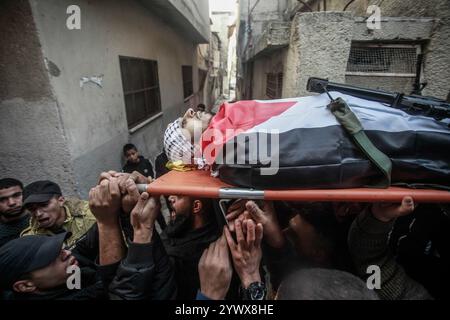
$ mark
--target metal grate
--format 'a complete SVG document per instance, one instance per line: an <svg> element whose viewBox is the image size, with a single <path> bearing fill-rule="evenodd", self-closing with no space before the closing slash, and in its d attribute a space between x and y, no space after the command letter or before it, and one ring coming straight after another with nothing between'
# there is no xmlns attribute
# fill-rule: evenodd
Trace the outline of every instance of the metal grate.
<svg viewBox="0 0 450 320"><path fill-rule="evenodd" d="M128 126L130 129L141 123L161 111L161 106L159 82L157 61L143 59L130 57L119 56L120 67L121 73Z"/></svg>
<svg viewBox="0 0 450 320"><path fill-rule="evenodd" d="M283 77L283 73L269 73L268 75L267 73L266 84L266 96L272 99L278 99L282 97L282 89Z"/></svg>
<svg viewBox="0 0 450 320"><path fill-rule="evenodd" d="M351 49L350 55L347 66L347 74L367 74L376 73L395 76L415 76L417 60L417 48L413 46L407 47L371 46L365 47L353 46Z"/></svg>

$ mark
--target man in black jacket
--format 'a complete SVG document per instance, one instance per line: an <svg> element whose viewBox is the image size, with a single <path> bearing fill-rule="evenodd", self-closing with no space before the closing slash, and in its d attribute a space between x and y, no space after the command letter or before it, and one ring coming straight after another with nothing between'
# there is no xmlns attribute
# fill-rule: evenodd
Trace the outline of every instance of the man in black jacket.
<svg viewBox="0 0 450 320"><path fill-rule="evenodd" d="M105 173L101 175L100 184L91 190L89 196L90 207L96 217L99 231L99 266L105 266L121 261L114 278L108 286L109 295L111 299L118 299L135 300L142 299L163 300L176 298L176 285L174 277L174 272L157 232L155 232L154 223L160 209L158 198L150 197L148 193L134 194L137 189L133 181L129 179L126 182L126 189L130 193L121 194L120 188L116 187L117 179L109 174ZM126 247L119 219L119 213L134 203L134 207L130 214L130 223L133 230L132 239L128 239L128 252L125 258ZM108 205L115 202L114 206Z"/></svg>
<svg viewBox="0 0 450 320"><path fill-rule="evenodd" d="M77 270L78 262L69 250L63 249L63 243L70 234L65 232L60 234L51 236L39 235L34 235L16 239L8 243L0 249L0 271L2 275L0 281L0 288L10 293L4 295L7 299L20 300L75 300L98 299L107 299L108 295L104 287L102 279L106 282L114 275L116 266L104 266L96 273L85 273ZM72 280L74 284L79 283L81 287L71 290L68 285L71 281L71 276L80 278Z"/></svg>
<svg viewBox="0 0 450 320"><path fill-rule="evenodd" d="M200 284L198 272L198 264L201 256L205 248L219 237L219 232L218 227L213 210L211 200L207 199L195 199L186 196L172 195L169 198L170 222L164 231L161 236L166 250L174 267L177 286L178 290L177 299L186 300L194 300Z"/></svg>

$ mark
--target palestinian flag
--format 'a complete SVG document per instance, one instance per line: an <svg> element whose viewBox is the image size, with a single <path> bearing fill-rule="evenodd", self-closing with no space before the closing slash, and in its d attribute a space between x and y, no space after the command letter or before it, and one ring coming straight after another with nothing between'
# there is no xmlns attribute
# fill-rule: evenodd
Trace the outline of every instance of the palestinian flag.
<svg viewBox="0 0 450 320"><path fill-rule="evenodd" d="M371 185L374 180L379 179L381 174L354 142L327 107L331 100L325 93L317 96L261 101L257 100L223 104L202 136L202 154L207 163L216 165L221 179L228 183L245 187L278 189L299 188L347 188ZM392 183L420 184L450 186L450 132L448 119L440 121L424 116L411 115L381 103L362 99L336 92L329 92L334 99L341 97L357 117L373 145L390 158L392 162Z"/></svg>

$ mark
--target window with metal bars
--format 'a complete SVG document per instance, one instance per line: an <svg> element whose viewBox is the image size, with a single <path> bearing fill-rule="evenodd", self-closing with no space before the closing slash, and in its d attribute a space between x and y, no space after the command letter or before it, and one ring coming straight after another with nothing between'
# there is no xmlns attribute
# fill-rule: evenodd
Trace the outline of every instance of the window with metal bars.
<svg viewBox="0 0 450 320"><path fill-rule="evenodd" d="M281 72L279 73L269 73L267 74L266 83L266 96L272 99L277 99L282 97L282 91L283 73Z"/></svg>
<svg viewBox="0 0 450 320"><path fill-rule="evenodd" d="M193 94L193 75L192 66L182 66L182 73L183 89L184 99L186 99L187 98Z"/></svg>
<svg viewBox="0 0 450 320"><path fill-rule="evenodd" d="M418 46L414 45L376 44L354 44L351 48L349 59L347 65L347 75L376 75L383 76L406 77L414 77L416 73L416 69L418 52Z"/></svg>
<svg viewBox="0 0 450 320"><path fill-rule="evenodd" d="M126 112L128 127L131 129L149 118L155 115L161 111L160 90L159 86L158 69L157 61L143 59L123 56L119 56L120 65Z"/></svg>

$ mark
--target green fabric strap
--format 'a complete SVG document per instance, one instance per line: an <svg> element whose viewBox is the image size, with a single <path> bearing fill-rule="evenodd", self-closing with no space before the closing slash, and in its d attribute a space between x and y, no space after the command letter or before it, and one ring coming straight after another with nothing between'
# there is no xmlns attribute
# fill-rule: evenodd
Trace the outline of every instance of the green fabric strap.
<svg viewBox="0 0 450 320"><path fill-rule="evenodd" d="M376 181L370 185L370 187L383 188L389 187L391 183L391 175L392 163L389 157L388 157L378 149L375 147L366 134L359 120L342 98L337 98L329 104L329 108L339 122L352 137L359 148L382 173L383 177L380 181Z"/></svg>

